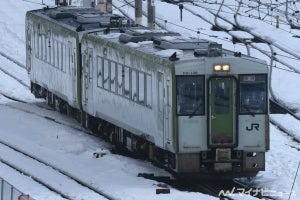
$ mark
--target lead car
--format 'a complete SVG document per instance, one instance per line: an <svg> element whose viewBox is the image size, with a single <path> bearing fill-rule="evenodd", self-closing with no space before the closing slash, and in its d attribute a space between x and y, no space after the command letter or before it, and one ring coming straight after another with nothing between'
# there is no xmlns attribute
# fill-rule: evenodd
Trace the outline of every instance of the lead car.
<svg viewBox="0 0 300 200"><path fill-rule="evenodd" d="M102 13L94 9L67 7L59 7L30 11L26 14L27 66L31 81L32 92L37 96L46 98L48 104L78 119L83 126L105 136L114 143L144 155L160 163L178 175L186 177L227 177L254 176L260 171L265 169L265 153L269 148L268 67L264 61L223 49L221 45L211 41L184 37L177 33L137 26L130 20L117 15Z"/></svg>

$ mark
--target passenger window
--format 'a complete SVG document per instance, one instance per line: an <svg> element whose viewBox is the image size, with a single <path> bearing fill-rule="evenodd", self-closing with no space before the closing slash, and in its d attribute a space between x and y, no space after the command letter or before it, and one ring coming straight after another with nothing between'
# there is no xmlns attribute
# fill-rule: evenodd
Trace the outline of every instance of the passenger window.
<svg viewBox="0 0 300 200"><path fill-rule="evenodd" d="M146 77L146 106L151 108L152 106L152 78L151 76L147 74Z"/></svg>
<svg viewBox="0 0 300 200"><path fill-rule="evenodd" d="M49 44L50 39L48 38L47 42L46 40L47 55L47 62L51 64L51 52L52 48L51 50L51 44Z"/></svg>
<svg viewBox="0 0 300 200"><path fill-rule="evenodd" d="M145 75L143 72L139 72L138 75L138 101L140 104L144 105L145 101Z"/></svg>
<svg viewBox="0 0 300 200"><path fill-rule="evenodd" d="M203 115L204 113L204 77L202 76L177 76L176 80L177 82L177 115Z"/></svg>
<svg viewBox="0 0 300 200"><path fill-rule="evenodd" d="M60 42L56 41L56 67L59 68L60 56L60 52L59 43Z"/></svg>
<svg viewBox="0 0 300 200"><path fill-rule="evenodd" d="M43 61L47 61L47 48L46 39L45 35L42 35L42 42L43 46L42 44L43 54L42 59Z"/></svg>
<svg viewBox="0 0 300 200"><path fill-rule="evenodd" d="M62 42L61 45L61 64L60 62L61 66L62 67L60 67L63 72L64 72L64 63L65 55L64 57L65 51L64 53L65 49L64 48L65 46Z"/></svg>
<svg viewBox="0 0 300 200"><path fill-rule="evenodd" d="M111 77L110 75L111 79L110 81L111 87L111 91L114 92L116 91L116 83L115 79L116 75L116 63L112 62L111 63L111 71L110 69L111 73Z"/></svg>
<svg viewBox="0 0 300 200"><path fill-rule="evenodd" d="M34 47L35 57L38 58L38 47L39 49L38 44L38 40L37 33L35 30L34 35Z"/></svg>
<svg viewBox="0 0 300 200"><path fill-rule="evenodd" d="M94 65L93 60L93 56L91 55L89 55L89 66L88 64L89 70L89 78L90 80L88 81L92 80L93 76L93 63Z"/></svg>
<svg viewBox="0 0 300 200"><path fill-rule="evenodd" d="M109 64L110 64L108 60L104 59L103 62L103 70L104 68L103 75L104 73L103 80L103 85L105 89L110 90L110 68Z"/></svg>
<svg viewBox="0 0 300 200"><path fill-rule="evenodd" d="M55 55L56 51L56 43L54 39L52 41L52 59L51 63L54 67L55 66L55 62L56 54Z"/></svg>
<svg viewBox="0 0 300 200"><path fill-rule="evenodd" d="M119 64L118 63L117 68L118 83L117 86L118 94L121 95L123 95L123 75L124 77L123 72L123 68L121 64Z"/></svg>
<svg viewBox="0 0 300 200"><path fill-rule="evenodd" d="M132 94L131 98L133 101L137 101L137 74L136 70L132 70L131 73L131 83L132 87L131 87L132 89L131 94Z"/></svg>
<svg viewBox="0 0 300 200"><path fill-rule="evenodd" d="M264 75L244 75L240 76L240 112L243 114L265 114L267 111L267 76L263 74Z"/></svg>
<svg viewBox="0 0 300 200"><path fill-rule="evenodd" d="M70 42L68 42L68 61L67 59L68 64L69 65L67 65L69 70L69 74L71 75L72 65L71 66L72 60L72 43Z"/></svg>
<svg viewBox="0 0 300 200"><path fill-rule="evenodd" d="M38 44L39 48L38 52L39 54L38 55L39 59L42 59L42 52L43 54L42 47L42 38L40 34L38 37Z"/></svg>
<svg viewBox="0 0 300 200"><path fill-rule="evenodd" d="M157 74L158 86L157 90L158 94L158 108L159 112L163 112L164 99L163 95L164 91L164 86L163 73L160 72Z"/></svg>
<svg viewBox="0 0 300 200"><path fill-rule="evenodd" d="M102 59L99 57L97 57L97 86L99 87L103 87L103 74Z"/></svg>
<svg viewBox="0 0 300 200"><path fill-rule="evenodd" d="M124 96L128 98L130 98L130 69L128 67L124 67Z"/></svg>

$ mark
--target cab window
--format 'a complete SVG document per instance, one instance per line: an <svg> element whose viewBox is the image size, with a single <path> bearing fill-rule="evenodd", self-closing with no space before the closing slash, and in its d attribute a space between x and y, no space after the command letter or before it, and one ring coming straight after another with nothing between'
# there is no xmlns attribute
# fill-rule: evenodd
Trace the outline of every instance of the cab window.
<svg viewBox="0 0 300 200"><path fill-rule="evenodd" d="M176 80L177 86L177 115L204 115L204 76L177 76Z"/></svg>
<svg viewBox="0 0 300 200"><path fill-rule="evenodd" d="M240 76L240 113L243 114L263 114L267 112L267 77L264 73L260 75L244 75Z"/></svg>

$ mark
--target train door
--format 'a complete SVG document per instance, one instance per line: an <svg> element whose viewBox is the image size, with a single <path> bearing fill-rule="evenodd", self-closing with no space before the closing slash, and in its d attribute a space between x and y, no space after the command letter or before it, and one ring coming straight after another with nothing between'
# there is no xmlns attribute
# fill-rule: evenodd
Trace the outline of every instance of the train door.
<svg viewBox="0 0 300 200"><path fill-rule="evenodd" d="M216 147L221 147L232 146L236 145L236 106L235 108L236 100L235 96L236 94L236 83L235 79L231 78L216 77L209 80L209 116L209 146Z"/></svg>
<svg viewBox="0 0 300 200"><path fill-rule="evenodd" d="M28 73L31 69L32 55L32 48L33 50L32 41L33 34L32 31L32 25L29 23L28 23L26 31L26 55L27 57L26 62L27 60L26 65L26 66Z"/></svg>
<svg viewBox="0 0 300 200"><path fill-rule="evenodd" d="M170 93L170 80L167 79L166 82L166 86L164 99L165 103L164 110L164 125L165 123L164 129L165 141L167 144L171 144L172 140L172 138L170 132L171 123L170 120L171 116L170 115L171 110Z"/></svg>
<svg viewBox="0 0 300 200"><path fill-rule="evenodd" d="M93 53L92 49L88 49L87 54L84 54L83 59L84 66L83 67L83 74L84 92L84 97L83 99L85 104L87 104L90 96L93 92L92 91L92 80L93 62Z"/></svg>
<svg viewBox="0 0 300 200"><path fill-rule="evenodd" d="M68 41L68 61L69 69L69 73L72 83L72 88L73 100L76 100L77 96L76 97L77 92L76 88L77 84L76 77L77 79L76 74L76 67L75 56L76 58L74 51L73 53L72 42Z"/></svg>
<svg viewBox="0 0 300 200"><path fill-rule="evenodd" d="M165 142L165 138L164 121L164 108L165 104L164 99L164 77L163 73L159 72L157 74L157 79L158 83L157 87L158 95L158 126L159 130L163 131L163 139Z"/></svg>
<svg viewBox="0 0 300 200"><path fill-rule="evenodd" d="M93 53L93 49L89 48L88 53L88 78L89 92L88 94L91 99L93 98L93 70L94 62Z"/></svg>

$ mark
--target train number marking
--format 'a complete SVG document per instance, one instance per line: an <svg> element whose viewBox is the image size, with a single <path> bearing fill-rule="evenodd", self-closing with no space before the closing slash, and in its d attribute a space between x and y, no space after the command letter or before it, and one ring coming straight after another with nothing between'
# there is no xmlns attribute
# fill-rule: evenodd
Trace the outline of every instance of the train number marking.
<svg viewBox="0 0 300 200"><path fill-rule="evenodd" d="M250 128L248 125L246 128L247 131L252 131L254 129L258 131L259 131L259 126L261 126L257 123L251 123Z"/></svg>

